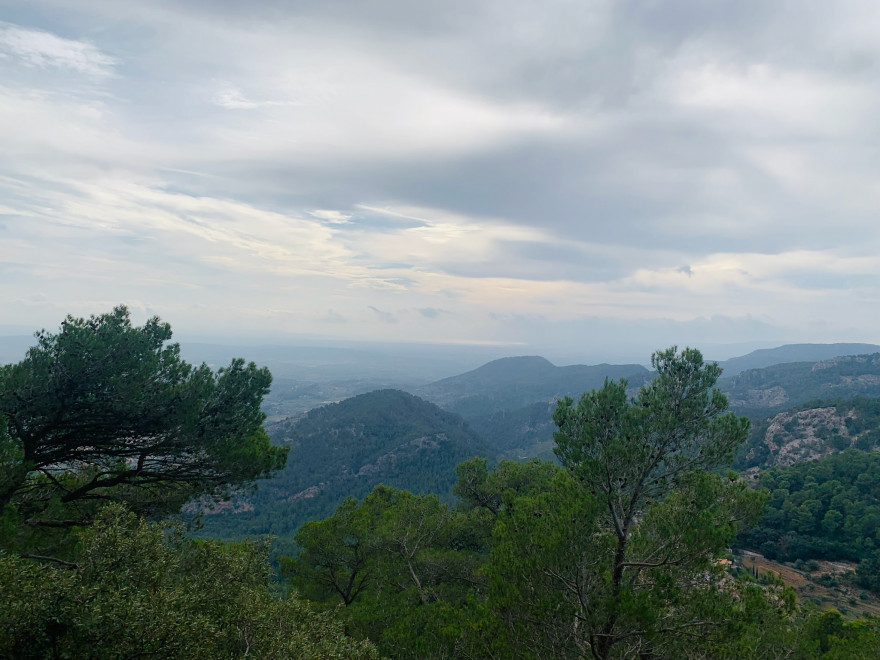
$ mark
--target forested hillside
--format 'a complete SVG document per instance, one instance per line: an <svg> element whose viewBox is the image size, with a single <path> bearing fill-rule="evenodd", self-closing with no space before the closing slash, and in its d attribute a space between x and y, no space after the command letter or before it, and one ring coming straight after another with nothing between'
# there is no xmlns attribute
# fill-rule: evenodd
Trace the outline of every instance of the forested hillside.
<svg viewBox="0 0 880 660"><path fill-rule="evenodd" d="M206 510L204 534L237 537L252 534L271 534L284 538L304 521L325 516L348 495L363 497L378 482L420 493L449 493L453 465L476 454L493 459L539 457L552 460L554 423L552 417L559 397L578 383L604 380L612 374L628 374L640 384L653 374L638 365L556 367L541 357L499 359L471 372L440 381L420 390L451 407L471 412L468 421L415 397L395 390L376 391L311 410L307 415L270 424L267 428L274 441L290 448L292 458L282 473L262 483L257 493L242 495L213 510ZM811 404L753 420L749 439L738 451L735 464L740 469L785 464L817 458L851 447L869 449L877 444L877 399L866 397ZM795 399L818 393L872 389L873 372L878 370L876 356L852 356L811 364L785 364L747 372L718 383L741 393L747 384L773 383L774 392L790 392ZM739 412L766 413L766 409L744 406L740 398L731 407ZM525 406L504 408L550 392L560 393ZM812 375L806 386L798 380L805 372ZM630 395L638 389L627 378ZM759 394L746 389L754 401Z"/></svg>
<svg viewBox="0 0 880 660"><path fill-rule="evenodd" d="M634 377L637 387L651 372L639 365L610 365L557 367L539 356L496 360L470 372L416 390L446 404L447 411L414 395L395 390L378 390L312 409L305 415L270 423L266 428L273 441L291 449L286 469L260 484L258 492L240 495L216 508L190 508L204 513L202 535L238 538L247 535L270 534L285 538L303 522L328 515L347 495L362 497L380 483L420 493L448 494L453 483L455 464L476 455L489 457L548 454L552 446L552 413L557 399L602 385L606 378ZM324 386L302 392L306 398L331 392ZM473 413L466 422L454 410ZM531 405L511 409L525 402Z"/></svg>
<svg viewBox="0 0 880 660"><path fill-rule="evenodd" d="M360 501L350 497L328 519L306 523L296 536L301 554L282 560L285 575L300 592L328 611L337 608L353 636L373 641L389 658L570 658L736 659L859 660L880 653L880 628L874 620L847 621L836 610L820 613L775 576L728 568L727 552L738 531L760 519L766 493L719 469L747 435L747 420L727 414L724 395L710 392L719 370L701 363L698 352L656 355L659 378L640 389L634 400L620 383L608 383L575 401L565 399L554 411L556 463L533 460L526 463L502 462L493 470L480 458L459 465L455 491L462 501L454 508L433 497L380 487Z"/></svg>
<svg viewBox="0 0 880 660"><path fill-rule="evenodd" d="M557 367L543 357L523 356L495 360L469 372L445 379L417 389L415 393L445 409L460 414L487 443L493 451L513 459L548 454L553 433L552 412L557 400L602 386L606 379L615 380L626 379L633 393L652 376L648 369L638 364L612 365L576 365Z"/></svg>
<svg viewBox="0 0 880 660"><path fill-rule="evenodd" d="M783 364L745 371L735 377L721 380L718 386L729 396L731 408L754 419L768 416L814 400L825 400L858 396L880 396L880 353L864 355L843 356L816 362L803 362Z"/></svg>
<svg viewBox="0 0 880 660"><path fill-rule="evenodd" d="M280 537L291 533L305 521L326 516L347 496L363 497L379 483L423 493L450 494L457 464L476 455L485 455L491 451L468 427L462 418L410 394L396 390L379 390L314 409L302 418L270 424L267 429L272 441L290 449L286 467L271 478L262 481L257 492L236 496L231 503L213 511L205 510L203 535L233 536L272 534Z"/></svg>
<svg viewBox="0 0 880 660"><path fill-rule="evenodd" d="M790 466L775 467L761 473L757 483L769 491L770 497L761 523L743 536L746 545L770 557L792 561L799 559L859 560L875 556L880 542L880 453L849 450L839 454ZM872 582L880 584L880 575L866 575Z"/></svg>
<svg viewBox="0 0 880 660"><path fill-rule="evenodd" d="M838 605L843 611L868 606L877 614L880 591L880 463L880 453L851 449L828 457L784 467L776 467L761 473L757 485L768 490L770 497L759 524L742 535L738 542L743 547L759 552L768 559L788 562L802 577L797 580L812 580L812 590L833 588L839 592ZM819 560L837 570L821 571ZM805 597L814 598L808 589L802 591Z"/></svg>
<svg viewBox="0 0 880 660"><path fill-rule="evenodd" d="M551 416L557 405L557 400L537 402L528 406L509 410L502 410L487 414L474 416L468 420L470 427L491 446L499 456L517 460L533 457L552 458L552 437L556 428Z"/></svg>

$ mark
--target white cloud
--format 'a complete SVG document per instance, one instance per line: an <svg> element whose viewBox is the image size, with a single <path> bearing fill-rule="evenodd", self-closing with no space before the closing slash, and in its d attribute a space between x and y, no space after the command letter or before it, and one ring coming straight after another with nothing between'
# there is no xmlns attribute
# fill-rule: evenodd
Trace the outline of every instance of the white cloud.
<svg viewBox="0 0 880 660"><path fill-rule="evenodd" d="M347 224L350 220L352 216L351 215L337 210L319 209L308 211L310 216L320 219L332 224Z"/></svg>
<svg viewBox="0 0 880 660"><path fill-rule="evenodd" d="M303 104L293 100L278 101L276 100L263 100L259 101L249 98L238 88L228 83L218 82L218 88L214 93L212 99L215 104L223 108L233 110L252 110L260 108L279 106L298 106Z"/></svg>
<svg viewBox="0 0 880 660"><path fill-rule="evenodd" d="M214 93L213 101L221 107L229 109L254 109L259 108L260 104L245 97L240 90L230 87L226 87Z"/></svg>
<svg viewBox="0 0 880 660"><path fill-rule="evenodd" d="M113 75L116 59L104 53L89 42L63 38L46 31L29 29L6 23L0 22L0 51L17 58L26 65L44 68L54 67L71 70L83 74L100 78Z"/></svg>

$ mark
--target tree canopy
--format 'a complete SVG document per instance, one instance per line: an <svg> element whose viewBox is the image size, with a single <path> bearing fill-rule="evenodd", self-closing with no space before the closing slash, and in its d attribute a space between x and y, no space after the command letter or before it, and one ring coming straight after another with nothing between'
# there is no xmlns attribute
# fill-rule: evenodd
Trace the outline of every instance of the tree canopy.
<svg viewBox="0 0 880 660"><path fill-rule="evenodd" d="M33 527L66 527L90 522L103 502L124 501L135 512L154 516L175 511L195 495L223 495L230 487L244 485L283 466L288 450L271 445L262 427L261 402L272 380L269 371L238 358L216 372L204 364L195 367L181 359L179 345L171 342L171 327L154 316L141 327L132 326L129 310L121 306L109 313L82 319L68 316L57 333L38 332L37 343L20 363L0 366L0 510Z"/></svg>
<svg viewBox="0 0 880 660"><path fill-rule="evenodd" d="M147 657L204 660L227 658L353 660L379 660L371 643L348 639L332 612L316 613L308 604L294 597L278 599L271 588L266 545L250 542L231 544L188 539L179 525L166 526L147 522L115 503L103 508L92 526L75 529L76 549L71 562L43 564L0 552L0 592L5 596L0 606L0 658L39 660L54 658L87 658L98 660Z"/></svg>
<svg viewBox="0 0 880 660"><path fill-rule="evenodd" d="M717 606L727 599L717 587L720 571L717 561L725 555L742 522L757 519L764 498L735 477L716 474L747 435L749 421L726 412L727 400L714 386L721 372L717 364L705 364L699 350L670 348L651 357L658 376L631 400L626 393L626 381L606 382L605 387L584 394L576 405L570 397L560 402L553 418L558 427L555 452L566 470L544 495L521 498L495 529L490 603L507 618L510 633L524 657L539 657L552 648L557 657L590 657L598 660L656 654L679 637L721 622L724 614Z"/></svg>

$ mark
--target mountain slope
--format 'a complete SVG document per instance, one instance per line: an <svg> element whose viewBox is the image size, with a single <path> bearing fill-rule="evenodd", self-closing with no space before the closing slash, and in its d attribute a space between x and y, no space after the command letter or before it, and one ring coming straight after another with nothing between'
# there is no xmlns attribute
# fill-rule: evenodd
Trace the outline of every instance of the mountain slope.
<svg viewBox="0 0 880 660"><path fill-rule="evenodd" d="M827 400L857 396L880 396L880 352L869 355L857 355L837 357L817 362L803 362L780 364L770 367L745 371L732 378L726 378L719 381L719 388L727 394L731 408L738 413L757 419L780 412L813 400L823 399Z"/></svg>
<svg viewBox="0 0 880 660"><path fill-rule="evenodd" d="M553 412L557 406L555 402L540 401L517 409L492 412L486 415L475 416L468 420L469 426L495 450L499 453L499 457L516 460L535 456L552 460L553 437L557 428L552 419Z"/></svg>
<svg viewBox="0 0 880 660"><path fill-rule="evenodd" d="M551 448L554 428L552 417L556 399L566 396L579 397L582 393L602 386L606 379L627 379L631 388L636 388L649 379L652 373L639 364L614 365L604 364L592 366L578 365L558 367L539 355L497 359L469 372L444 379L417 389L415 393L445 409L460 414L493 449L504 457L518 458L545 454Z"/></svg>
<svg viewBox="0 0 880 660"><path fill-rule="evenodd" d="M734 466L739 469L758 467L786 466L808 460L815 460L849 449L868 451L880 449L880 397L856 397L824 403L811 404L789 410L764 419L753 422L748 442L738 453Z"/></svg>
<svg viewBox="0 0 880 660"><path fill-rule="evenodd" d="M266 427L274 442L291 446L286 468L272 478L261 482L255 493L240 497L215 515L205 516L205 533L231 537L255 534L286 535L308 520L326 517L348 495L360 498L380 483L417 492L447 494L456 478L455 465L473 456L487 454L484 445L461 418L410 394L396 390L378 390L315 409L299 419L289 419Z"/></svg>

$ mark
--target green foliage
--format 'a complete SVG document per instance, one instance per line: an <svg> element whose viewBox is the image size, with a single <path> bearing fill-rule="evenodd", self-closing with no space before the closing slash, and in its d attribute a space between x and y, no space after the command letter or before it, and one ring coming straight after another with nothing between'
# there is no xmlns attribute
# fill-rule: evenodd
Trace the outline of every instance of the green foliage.
<svg viewBox="0 0 880 660"><path fill-rule="evenodd" d="M393 658L686 658L696 660L752 660L874 657L880 636L873 620L827 624L822 614L798 608L795 593L778 579L730 576L720 560L743 525L758 520L767 492L750 490L735 474L718 471L747 435L748 421L726 413L726 398L713 388L718 371L695 351L657 353L658 378L630 400L624 383L610 383L575 402L566 399L557 408L557 451L563 467L535 460L525 463L503 462L490 471L487 459L475 458L460 464L454 490L461 503L454 510L434 496L421 496L381 486L361 501L346 500L329 519L305 524L297 537L302 553L284 561L285 571L299 591L325 607L344 606L341 616L355 637L373 640L383 654ZM828 531L848 523L830 514L821 521ZM869 475L861 480L862 489L878 482Z"/></svg>
<svg viewBox="0 0 880 660"><path fill-rule="evenodd" d="M581 618L580 603L605 599L601 573L590 570L601 563L600 557L614 551L609 538L599 533L598 504L594 497L585 497L575 480L567 473L560 471L546 492L512 498L506 514L500 517L494 529L492 553L486 571L490 581L489 610L502 624L491 640L491 653L497 657L545 658L550 650L559 658L577 657L588 648L572 629Z"/></svg>
<svg viewBox="0 0 880 660"><path fill-rule="evenodd" d="M555 398L551 401L542 400L527 406L490 412L484 408L468 416L467 420L472 429L477 433L496 451L504 455L530 455L550 439L554 428L552 413L555 407Z"/></svg>
<svg viewBox="0 0 880 660"><path fill-rule="evenodd" d="M845 621L841 613L836 610L830 610L813 615L804 623L798 647L798 658L805 660L857 660L880 657L880 621L870 620Z"/></svg>
<svg viewBox="0 0 880 660"><path fill-rule="evenodd" d="M460 465L455 490L463 502L456 512L434 499L381 487L359 504L347 500L329 520L305 525L298 536L302 554L286 564L295 586L330 605L343 602L349 629L375 641L389 657L620 658L684 648L681 639L701 639L709 650L713 634L726 629L737 596L724 586L719 561L742 524L757 517L764 498L733 476L715 473L746 435L748 422L725 413L725 397L712 389L719 371L714 365L704 365L698 351L669 351L654 355L659 377L630 401L624 383L611 383L582 397L576 408L571 398L561 402L556 414L558 453L565 469L538 460L523 464L504 462L491 472L485 459L473 459Z"/></svg>
<svg viewBox="0 0 880 660"><path fill-rule="evenodd" d="M317 613L297 599L278 600L269 589L266 547L249 543L232 545L186 539L179 527L165 528L148 523L115 504L104 508L92 527L77 531L78 548L73 562L39 564L30 559L0 554L0 591L5 595L0 607L0 657L17 659L169 657L189 659L241 658L379 658L370 644L349 639L331 613Z"/></svg>
<svg viewBox="0 0 880 660"><path fill-rule="evenodd" d="M287 450L271 446L262 426L260 403L272 379L268 371L238 359L216 373L205 365L194 367L181 360L178 345L169 343L171 328L154 317L142 327L132 327L127 308L118 307L110 313L86 319L67 317L57 335L42 331L22 362L0 367L0 506L32 528L40 526L56 528L88 523L107 501L126 501L134 510L151 516L177 511L183 502L198 494L224 495L230 486L246 484L283 466Z"/></svg>
<svg viewBox="0 0 880 660"><path fill-rule="evenodd" d="M651 359L658 375L632 398L625 382L609 382L579 399L563 399L555 411L557 464L537 460L521 463L472 458L458 464L455 507L436 494L411 494L396 485L448 492L454 463L466 459L477 444L462 420L403 392L382 391L315 411L297 423L277 426L304 476L279 478L250 502L260 509L250 522L293 529L310 506L330 507L345 490L360 497L344 498L330 517L304 524L296 537L300 554L280 561L295 595L280 599L270 586L267 543L225 543L187 538L179 525L159 526L136 514L161 515L195 493L215 493L264 473L284 458L261 436L259 405L269 374L237 361L217 374L181 363L166 326L154 319L141 329L131 327L124 309L107 316L69 321L59 336L46 335L23 363L0 370L0 490L9 494L0 521L0 539L19 553L0 552L0 658L354 658L586 658L851 660L880 655L880 628L875 620L846 621L839 613L804 610L780 580L729 574L720 561L742 526L757 519L766 496L722 469L748 434L748 421L726 412L727 400L715 387L720 370L692 349L660 351ZM837 463L765 473L761 484L771 490L773 523L802 538L858 538L863 585L871 586L880 557L869 536L880 466L846 451ZM45 523L93 521L92 527L64 527L66 555L40 556L29 546L26 531ZM36 466L28 435L37 431L71 457ZM863 434L880 412L866 399L848 426ZM75 443L73 430L94 432L93 444Z"/></svg>
<svg viewBox="0 0 880 660"><path fill-rule="evenodd" d="M798 559L830 559L867 560L858 573L867 587L877 589L880 576L873 567L877 550L880 546L880 454L850 450L825 458L767 470L760 475L759 484L771 493L762 519L756 527L743 534L740 541L744 546L758 550L770 558L791 561Z"/></svg>
<svg viewBox="0 0 880 660"><path fill-rule="evenodd" d="M723 556L743 521L758 517L763 498L733 476L722 477L711 472L725 463L747 436L748 421L726 412L727 400L714 386L721 371L715 364L704 364L699 350L686 349L677 355L674 347L651 357L658 377L628 400L625 382L611 383L582 396L577 405L569 398L560 402L553 419L559 427L556 452L582 494L577 500L570 494L557 504L566 513L558 513L578 534L562 542L563 551L544 554L538 540L546 534L543 509L515 525L516 533L534 538L539 550L529 562L540 562L540 567L522 567L513 555L501 563L505 583L515 583L527 574L545 573L552 583L541 587L542 599L555 590L555 606L563 613L553 639L568 639L569 658L590 653L594 658L627 657L641 653L657 653L677 635L711 624L716 618L704 603L712 601L717 571L715 559ZM542 638L531 622L542 620L534 611L510 627L518 640ZM593 511L565 510L564 502ZM586 548L581 555L572 553L574 546ZM538 529L525 527L530 519ZM558 648L555 641L546 650ZM518 502L515 515L522 514Z"/></svg>
<svg viewBox="0 0 880 660"><path fill-rule="evenodd" d="M458 465L457 469L458 479L454 487L454 493L460 498L465 509L484 509L496 516L518 496L531 494L548 489L559 468L551 463L534 459L524 463L503 460L492 472L488 471L488 461L483 458L475 458Z"/></svg>
<svg viewBox="0 0 880 660"><path fill-rule="evenodd" d="M305 524L296 536L302 552L295 558L282 558L282 572L300 592L328 607L346 606L340 614L354 636L373 640L383 654L396 658L434 658L453 657L454 649L460 645L470 616L468 598L479 585L476 573L482 558L480 541L483 533L467 515L452 510L434 495L416 495L380 485L360 503L352 499L346 500L329 519Z"/></svg>
<svg viewBox="0 0 880 660"><path fill-rule="evenodd" d="M766 466L771 458L771 451L766 442L766 434L771 425L772 417L752 420L746 442L738 448L734 456L733 467L738 470L742 470L757 466ZM786 432L790 432L786 425Z"/></svg>
<svg viewBox="0 0 880 660"><path fill-rule="evenodd" d="M880 398L858 397L851 400L838 403L837 407L840 412L843 407L847 415L845 423L850 436L856 438L854 445L857 448L865 451L877 448L880 444Z"/></svg>
<svg viewBox="0 0 880 660"><path fill-rule="evenodd" d="M371 519L370 506L359 506L355 498L347 498L337 509L334 515L324 520L305 523L297 533L296 540L302 551L295 561L282 556L281 563L284 574L297 577L295 583L308 598L320 602L329 602L338 596L345 606L351 605L363 591L374 583L376 576L377 539L375 532L375 520Z"/></svg>

